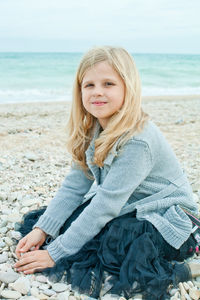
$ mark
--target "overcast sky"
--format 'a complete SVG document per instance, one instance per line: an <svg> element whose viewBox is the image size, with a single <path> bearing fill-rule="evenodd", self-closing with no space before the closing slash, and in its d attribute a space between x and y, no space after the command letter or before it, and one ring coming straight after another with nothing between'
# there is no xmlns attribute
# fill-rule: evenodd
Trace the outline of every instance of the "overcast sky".
<svg viewBox="0 0 200 300"><path fill-rule="evenodd" d="M200 53L200 0L69 0L0 0L0 51L46 51L50 52L59 51L63 52L70 51L82 52L93 46L106 44L125 47L130 51L137 53Z"/></svg>

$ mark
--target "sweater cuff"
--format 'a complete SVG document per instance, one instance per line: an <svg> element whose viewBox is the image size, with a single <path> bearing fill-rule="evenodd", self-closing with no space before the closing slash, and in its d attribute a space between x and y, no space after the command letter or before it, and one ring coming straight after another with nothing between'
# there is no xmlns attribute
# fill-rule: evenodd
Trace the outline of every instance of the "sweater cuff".
<svg viewBox="0 0 200 300"><path fill-rule="evenodd" d="M58 237L52 242L46 247L48 248L46 248L49 254L54 261L55 262L56 262L61 258L66 256L70 256L71 254L72 253L67 253L66 249L62 246L60 240L62 235Z"/></svg>
<svg viewBox="0 0 200 300"><path fill-rule="evenodd" d="M47 234L55 238L58 236L60 227L62 226L62 223L49 216L45 215L42 215L39 219L35 224L32 229L36 228L34 227L38 227L40 228Z"/></svg>

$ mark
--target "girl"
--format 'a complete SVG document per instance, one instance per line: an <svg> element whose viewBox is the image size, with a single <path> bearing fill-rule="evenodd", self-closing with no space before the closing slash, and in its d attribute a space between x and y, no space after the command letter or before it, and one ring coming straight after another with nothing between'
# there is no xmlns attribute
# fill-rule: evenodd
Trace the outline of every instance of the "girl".
<svg viewBox="0 0 200 300"><path fill-rule="evenodd" d="M120 295L129 298L138 293L142 293L148 299L166 299L168 285L188 280L199 272L198 266L179 262L193 255L197 243L192 234L192 223L183 209L197 214L197 207L192 197L192 192L186 176L181 169L173 151L156 125L148 119L148 115L141 109L141 87L138 73L132 57L125 49L106 46L92 49L81 60L75 79L72 107L68 125L69 132L68 149L72 156L72 163L70 171L48 208L27 214L20 230L24 236L17 245L16 252L19 259L15 266L18 270L28 274L45 269L46 273L60 281L63 274L75 290L96 298L106 293Z"/></svg>

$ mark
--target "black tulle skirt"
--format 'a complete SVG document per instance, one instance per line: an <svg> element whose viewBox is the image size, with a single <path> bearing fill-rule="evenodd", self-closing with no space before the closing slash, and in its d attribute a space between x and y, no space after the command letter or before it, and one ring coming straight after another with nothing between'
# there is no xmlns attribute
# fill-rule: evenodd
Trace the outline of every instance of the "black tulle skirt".
<svg viewBox="0 0 200 300"><path fill-rule="evenodd" d="M109 221L99 233L82 247L76 254L60 259L53 268L49 268L42 271L54 282L63 279L71 285L72 289L81 293L97 299L104 294L112 294L122 296L128 299L139 293L143 295L144 299L151 300L163 300L168 299L167 289L172 283L175 287L180 281L187 281L191 279L191 275L188 266L183 261L194 254L196 242L192 235L188 239L178 251L169 245L153 225L147 221L138 221L136 218L136 212L134 211ZM18 228L23 236L30 232L33 226L46 208L33 211L25 215L23 221ZM64 233L70 225L79 215L89 203L89 201L77 208L71 216L66 221L60 230L60 234ZM47 240L42 247L45 248L47 244Z"/></svg>

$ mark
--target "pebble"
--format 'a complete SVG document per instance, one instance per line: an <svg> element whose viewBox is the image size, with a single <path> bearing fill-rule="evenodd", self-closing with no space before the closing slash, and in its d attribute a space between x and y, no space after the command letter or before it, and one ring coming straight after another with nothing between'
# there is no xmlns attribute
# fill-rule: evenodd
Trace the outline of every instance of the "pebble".
<svg viewBox="0 0 200 300"><path fill-rule="evenodd" d="M47 281L47 277L43 275L37 275L35 278L35 280L42 283L46 283Z"/></svg>
<svg viewBox="0 0 200 300"><path fill-rule="evenodd" d="M22 296L21 295L19 292L15 291L8 290L4 290L1 292L1 296L4 298L9 299L18 299Z"/></svg>
<svg viewBox="0 0 200 300"><path fill-rule="evenodd" d="M22 205L26 207L29 207L38 203L39 203L39 200L37 199L25 199L23 200L22 201Z"/></svg>
<svg viewBox="0 0 200 300"><path fill-rule="evenodd" d="M5 240L5 242L8 246L12 246L13 245L13 241L8 237L5 237L4 242Z"/></svg>
<svg viewBox="0 0 200 300"><path fill-rule="evenodd" d="M52 285L52 289L56 292L62 292L68 289L68 288L67 284L61 283L55 283Z"/></svg>
<svg viewBox="0 0 200 300"><path fill-rule="evenodd" d="M47 290L43 290L43 293L48 296L50 297L57 294L56 293L54 290L50 289L45 289Z"/></svg>
<svg viewBox="0 0 200 300"><path fill-rule="evenodd" d="M59 293L57 297L58 300L64 300L69 299L69 296L70 292L68 291L60 293Z"/></svg>
<svg viewBox="0 0 200 300"><path fill-rule="evenodd" d="M0 248L3 248L6 244L1 240L0 241Z"/></svg>
<svg viewBox="0 0 200 300"><path fill-rule="evenodd" d="M18 231L10 231L10 234L11 238L15 239L16 240L20 240L22 236L22 234Z"/></svg>
<svg viewBox="0 0 200 300"><path fill-rule="evenodd" d="M32 296L37 297L38 297L39 293L39 290L35 287L31 287L30 292Z"/></svg>
<svg viewBox="0 0 200 300"><path fill-rule="evenodd" d="M2 254L0 254L0 264L7 262L8 258L8 253L6 252Z"/></svg>
<svg viewBox="0 0 200 300"><path fill-rule="evenodd" d="M17 291L24 295L27 295L30 290L30 283L28 279L29 278L23 277L18 278L14 283L13 282L12 288Z"/></svg>
<svg viewBox="0 0 200 300"><path fill-rule="evenodd" d="M19 274L13 271L7 271L9 272L1 271L0 272L0 281L1 281L8 284L8 283L12 283L16 281L20 276Z"/></svg>
<svg viewBox="0 0 200 300"><path fill-rule="evenodd" d="M199 300L200 298L200 291L195 288L190 288L189 291L189 296L194 300Z"/></svg>
<svg viewBox="0 0 200 300"><path fill-rule="evenodd" d="M33 153L29 152L25 154L25 157L29 160L34 162L35 161L38 159L36 155Z"/></svg>
<svg viewBox="0 0 200 300"><path fill-rule="evenodd" d="M15 222L13 223L17 222L20 222L21 220L21 216L19 214L15 213L14 214L10 214L7 219L8 222Z"/></svg>
<svg viewBox="0 0 200 300"><path fill-rule="evenodd" d="M2 234L6 234L8 230L8 228L7 227L4 227L0 228L0 233Z"/></svg>

